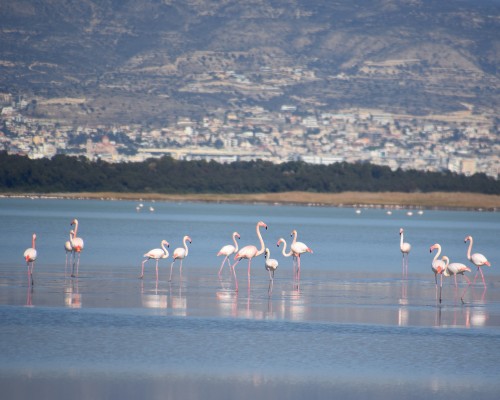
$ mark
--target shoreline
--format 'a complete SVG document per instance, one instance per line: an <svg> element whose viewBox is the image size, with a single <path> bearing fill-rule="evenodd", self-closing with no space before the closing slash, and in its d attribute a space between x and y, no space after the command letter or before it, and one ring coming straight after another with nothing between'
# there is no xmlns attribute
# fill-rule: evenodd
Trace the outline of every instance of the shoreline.
<svg viewBox="0 0 500 400"><path fill-rule="evenodd" d="M293 192L244 194L176 194L142 193L96 192L69 192L67 193L0 193L0 198L12 198L16 197L29 198L47 198L110 200L162 201L179 202L187 201L192 202L221 203L256 203L313 206L356 207L391 208L457 209L468 210L497 211L500 207L500 196L475 193L451 192L411 193L393 192L352 192L330 193Z"/></svg>

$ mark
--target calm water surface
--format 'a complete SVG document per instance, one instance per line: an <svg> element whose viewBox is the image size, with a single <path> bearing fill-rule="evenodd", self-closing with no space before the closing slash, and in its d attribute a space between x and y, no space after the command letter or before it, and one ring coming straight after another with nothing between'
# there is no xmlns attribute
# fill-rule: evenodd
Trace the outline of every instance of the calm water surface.
<svg viewBox="0 0 500 400"><path fill-rule="evenodd" d="M500 257L500 219L498 213L425 210L408 217L405 210L362 209L359 215L351 208L147 202L139 213L135 210L138 202L36 199L0 199L0 387L7 398L205 398L376 398L498 398L500 394L500 278L498 264ZM479 282L470 287L463 301L459 300L465 284L460 277L458 292L451 278L444 281L442 304L437 301L429 247L438 241L452 261L467 263L465 236L474 236L474 251L486 254L493 267L485 270L487 289ZM236 267L240 289L238 293L227 267L219 280L217 274L222 258L215 255L222 246L231 242L231 233L236 230L241 234L240 246L257 243L255 225L261 219L270 229L261 231L266 244L280 264L271 292L262 255L253 261L250 282L247 278L245 260ZM143 254L167 239L172 253L187 233L193 240L180 277L177 262L172 283L167 281L171 259L160 260L160 280L155 280L153 260L146 263L145 279L138 279ZM289 242L291 229L298 229L300 239L315 251L302 257L301 283L293 281L292 260L281 255L275 243L281 236ZM79 234L85 241L78 278L71 278L65 267L64 243L67 239L72 218L80 219ZM35 286L30 289L22 254L31 244L31 233L37 232L38 259L35 266ZM405 228L405 240L412 244L408 279L402 279L398 228Z"/></svg>

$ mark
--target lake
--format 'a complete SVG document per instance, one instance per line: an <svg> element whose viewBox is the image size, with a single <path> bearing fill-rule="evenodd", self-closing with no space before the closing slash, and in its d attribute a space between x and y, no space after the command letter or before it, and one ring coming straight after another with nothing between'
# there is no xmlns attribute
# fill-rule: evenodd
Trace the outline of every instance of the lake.
<svg viewBox="0 0 500 400"><path fill-rule="evenodd" d="M0 387L6 398L187 398L351 398L475 398L497 399L500 394L500 275L498 264L500 257L500 218L498 213L463 211L414 210L374 208L351 208L249 204L225 204L152 202L115 201L12 198L0 198ZM429 247L438 242L451 260L472 266L471 279L477 271L466 258L466 235L474 237L473 252L485 253L493 267L484 267L486 289L479 278L460 300L465 284L463 279L444 278L441 304L438 300ZM260 230L266 246L279 264L271 291L263 255L252 260L250 280L245 259L236 266L239 292L227 265L219 278L218 273L223 258L215 255L223 245L232 243L232 231L240 233L239 246L258 245L256 222L264 221L269 228ZM298 230L298 238L314 251L301 256L301 281L293 279L292 259L283 257L275 243L282 237L290 244L292 229ZM63 246L75 217L79 220L78 234L86 243L80 259L79 277L71 277ZM144 279L138 279L144 252L159 247L162 239L168 240L170 257L159 261L159 281L155 280L155 261L146 262ZM34 269L34 286L29 285L23 251L31 245L31 234L36 233L38 257ZM180 277L178 260L174 265L172 282L167 281L174 248L181 246L184 234L192 238ZM402 277L402 257L399 248L399 228L404 228L404 239L411 244L408 279Z"/></svg>

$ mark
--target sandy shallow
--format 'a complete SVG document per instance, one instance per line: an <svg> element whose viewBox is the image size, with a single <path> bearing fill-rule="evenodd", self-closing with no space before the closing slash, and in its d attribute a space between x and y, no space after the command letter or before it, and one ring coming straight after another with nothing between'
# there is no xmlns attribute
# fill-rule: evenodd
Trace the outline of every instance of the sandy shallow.
<svg viewBox="0 0 500 400"><path fill-rule="evenodd" d="M177 270L172 283L167 282L167 267L160 265L160 280L156 283L153 267L147 270L144 279L138 279L139 269L100 266L83 268L78 278L69 277L60 266L46 266L35 274L35 286L29 287L25 271L18 266L0 265L0 386L6 398L80 398L190 398L194 399L265 398L360 398L368 396L375 399L418 398L499 398L498 361L500 353L500 276L491 276L486 290L477 283L465 296L465 305L460 301L461 290L456 293L453 281L445 280L442 303L437 302L434 279L428 275L412 275L406 280L395 274L361 274L309 271L304 274L299 285L285 272L276 278L270 293L268 277L261 271L254 271L249 285L244 267L238 271L240 289L237 294L228 269L219 278L212 269L186 267L181 280Z"/></svg>

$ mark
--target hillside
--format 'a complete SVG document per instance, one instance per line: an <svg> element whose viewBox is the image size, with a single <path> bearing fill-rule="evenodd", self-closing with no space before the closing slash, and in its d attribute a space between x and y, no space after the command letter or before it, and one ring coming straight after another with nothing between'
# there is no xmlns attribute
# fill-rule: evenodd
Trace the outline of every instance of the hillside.
<svg viewBox="0 0 500 400"><path fill-rule="evenodd" d="M310 107L321 110L376 107L394 113L424 114L457 111L470 107L477 113L493 115L499 109L500 21L500 2L492 0L477 1L379 0L339 1L313 0L251 0L243 2L235 0L96 1L88 0L0 0L0 85L2 92L34 98L25 111L31 116L57 119L78 124L119 123L160 124L177 116L198 116L211 111L255 105L277 110L284 104L293 104L304 110Z"/></svg>

